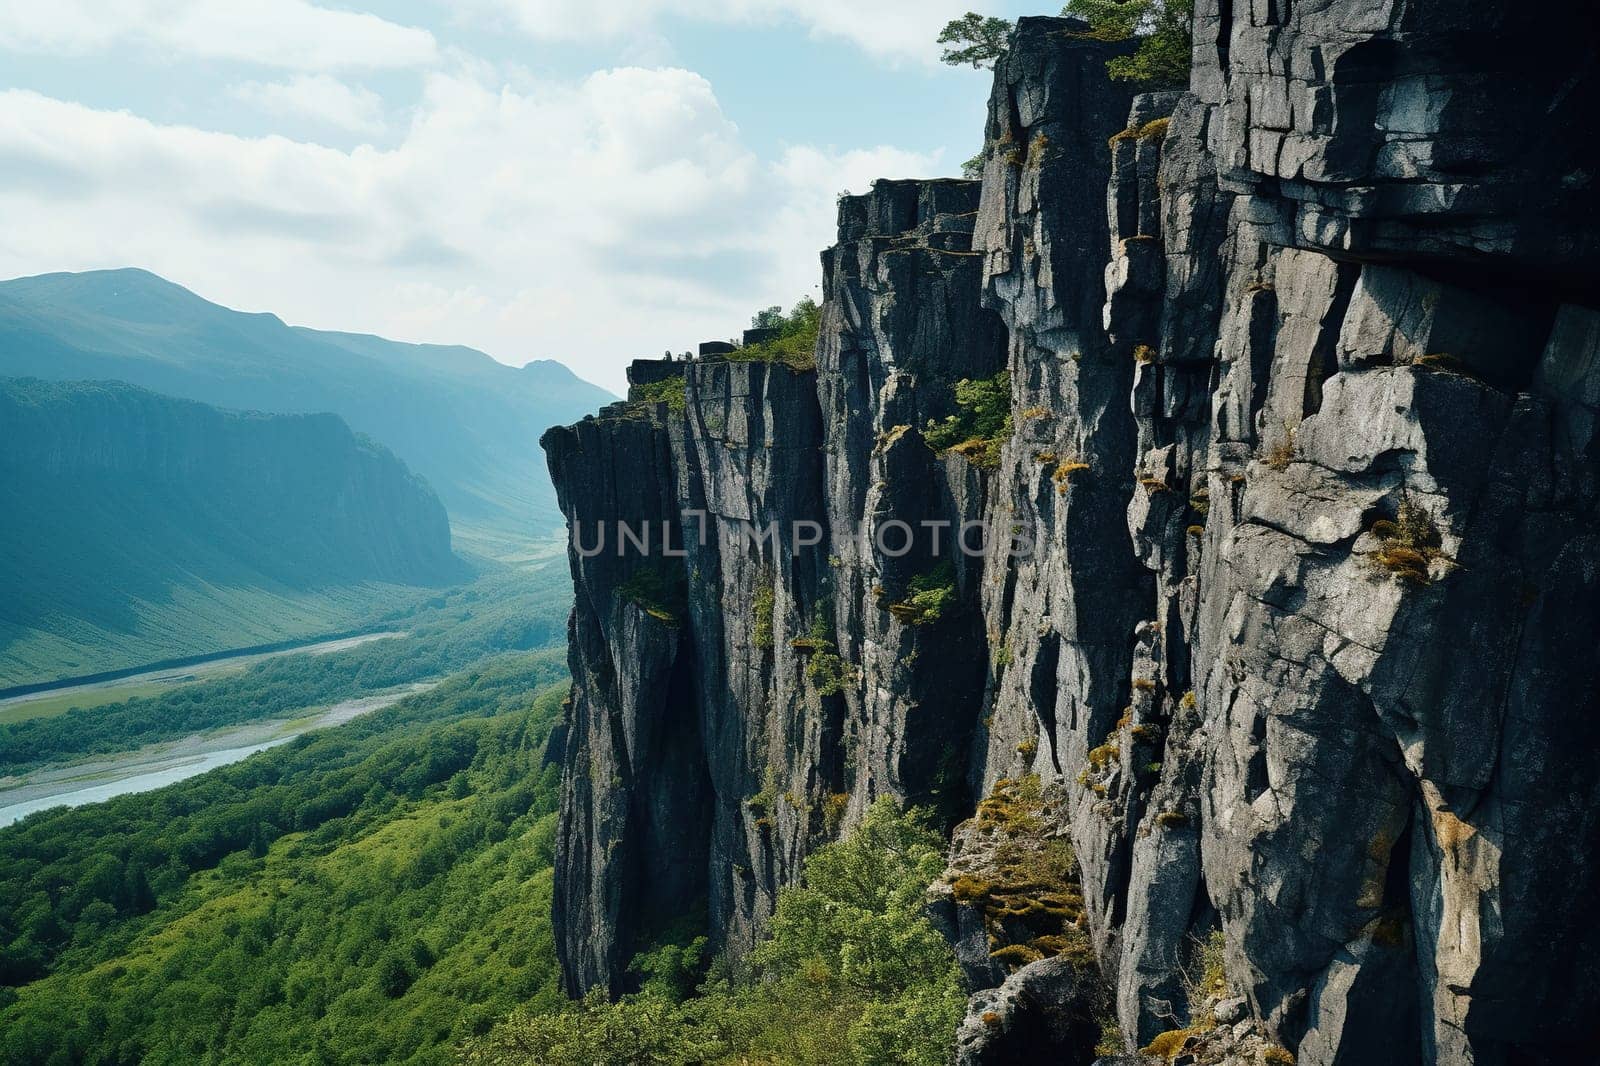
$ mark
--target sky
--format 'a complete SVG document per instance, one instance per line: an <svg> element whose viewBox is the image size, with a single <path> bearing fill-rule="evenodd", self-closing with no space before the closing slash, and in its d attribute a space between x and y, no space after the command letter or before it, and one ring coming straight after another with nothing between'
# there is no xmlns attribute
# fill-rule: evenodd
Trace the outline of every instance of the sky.
<svg viewBox="0 0 1600 1066"><path fill-rule="evenodd" d="M549 357L620 393L626 361L737 334L757 309L819 294L818 252L832 240L837 194L865 191L874 178L954 175L979 146L990 73L940 65L935 37L945 21L970 9L1009 17L1037 9L967 0L374 0L354 6L279 0L0 0L0 277L131 266L146 268L231 308L273 312L292 324L381 334L398 340L468 344L512 365Z"/></svg>

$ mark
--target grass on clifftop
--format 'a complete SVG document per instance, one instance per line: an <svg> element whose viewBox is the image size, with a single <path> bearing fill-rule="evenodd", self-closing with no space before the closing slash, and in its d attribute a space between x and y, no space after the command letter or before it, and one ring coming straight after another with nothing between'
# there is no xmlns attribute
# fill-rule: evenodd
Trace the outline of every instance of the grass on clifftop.
<svg viewBox="0 0 1600 1066"><path fill-rule="evenodd" d="M648 404L665 403L671 412L681 415L687 408L687 385L684 376L676 376L658 382L632 387L632 403L641 405Z"/></svg>
<svg viewBox="0 0 1600 1066"><path fill-rule="evenodd" d="M817 370L815 351L820 330L821 308L810 296L801 299L787 315L771 312L757 318L758 325L779 330L778 336L769 341L744 346L727 356L730 361L739 361L780 363L798 374Z"/></svg>

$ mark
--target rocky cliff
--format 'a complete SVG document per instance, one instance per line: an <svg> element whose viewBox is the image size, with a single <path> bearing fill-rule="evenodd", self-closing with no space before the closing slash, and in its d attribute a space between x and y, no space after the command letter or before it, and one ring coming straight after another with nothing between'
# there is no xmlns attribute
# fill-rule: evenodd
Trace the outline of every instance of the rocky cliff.
<svg viewBox="0 0 1600 1066"><path fill-rule="evenodd" d="M1600 542L1596 537L1600 323L1594 15L1572 3L1537 26L1502 2L1199 1L1191 92L1135 95L1104 70L1128 45L1100 41L1071 19L1023 19L995 73L982 182L885 182L840 204L839 243L823 255L825 305L814 370L724 356L682 365L684 401L621 404L544 440L575 543L574 678L555 913L569 986L623 988L631 950L673 918L700 911L721 950L744 951L803 856L886 793L962 818L1036 783L1045 837L1070 841L1077 862L1070 885L983 883L987 811L954 833L951 876L933 894L976 991L961 1061L1002 1063L1051 1046L1072 1062L1093 1058L1063 1017L1085 958L1108 983L1124 1041L1213 1061L1279 1047L1315 1064L1586 1062L1600 993L1597 934L1580 916L1598 885ZM968 427L975 381L1009 388L1009 419L996 431ZM617 519L659 531L650 553L593 543ZM993 539L988 553L964 551L963 529Z"/></svg>

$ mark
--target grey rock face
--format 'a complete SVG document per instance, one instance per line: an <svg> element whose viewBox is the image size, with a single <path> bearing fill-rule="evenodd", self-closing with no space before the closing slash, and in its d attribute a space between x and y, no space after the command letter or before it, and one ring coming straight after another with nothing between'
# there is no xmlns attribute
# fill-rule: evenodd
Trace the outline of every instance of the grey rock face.
<svg viewBox="0 0 1600 1066"><path fill-rule="evenodd" d="M735 358L635 365L639 385L685 376L684 411L662 404L626 403L544 439L563 508L576 535L571 561L579 591L570 654L575 686L569 714L555 916L568 988L623 990L631 954L667 921L705 908L714 944L734 956L753 946L781 885L793 882L810 847L835 835L882 793L963 816L971 809L964 778L986 665L974 566L956 566L955 531L983 513L983 482L962 459L941 460L921 441L919 426L952 413L956 381L990 376L1004 365L1004 329L980 304L981 264L970 248L979 187L971 181L885 182L840 204L840 243L824 256L827 301L817 353L821 374ZM639 570L673 572L684 591L680 615L664 621L626 599ZM896 611L912 579L938 572L948 565L956 601L930 621ZM648 557L614 539L618 522L671 532L671 555L653 541ZM586 558L601 527L614 532L604 552ZM914 533L913 550L901 552L900 526Z"/></svg>
<svg viewBox="0 0 1600 1066"><path fill-rule="evenodd" d="M633 941L699 905L706 892L705 842L697 828L709 818L708 771L694 708L694 677L678 664L686 636L682 618L658 619L624 593L629 582L646 570L681 571L683 560L666 558L661 537L677 523L668 433L651 418L624 414L549 431L543 439L562 509L573 525L573 570L578 600L569 627L569 661L574 682L567 715L561 817L557 842L554 920L562 933L556 943L568 989L620 988ZM624 522L632 529L656 531L652 556L617 552L617 531Z"/></svg>
<svg viewBox="0 0 1600 1066"><path fill-rule="evenodd" d="M1105 62L1127 48L1082 37L1083 24L1059 19L1024 19L997 70L987 126L988 157L974 246L984 255L984 297L1007 324L1014 433L992 478L987 516L991 530L1025 536L1036 548L1027 557L997 552L986 561L983 607L995 662L986 696L990 725L986 752L975 774L984 793L1000 778L1034 771L1047 780L1072 780L1089 771L1089 753L1103 742L1129 701L1133 630L1149 584L1122 519L1135 477L1136 426L1127 402L1135 366L1131 341L1114 342L1103 327L1104 281L1113 246L1105 203L1113 159L1109 139L1126 125L1132 92L1105 77ZM1107 949L1117 906L1117 886L1126 876L1129 812L1118 791L1103 796L1074 788L1069 823L1081 870L1088 919L1098 950Z"/></svg>
<svg viewBox="0 0 1600 1066"><path fill-rule="evenodd" d="M1193 92L1135 96L1103 70L1126 46L1092 40L1074 20L1024 18L995 74L982 182L888 182L840 204L840 243L827 253L816 376L736 361L688 366L686 414L624 409L546 438L569 519L625 513L668 523L687 545L685 616L676 628L616 598L633 573L618 561L573 557L578 586L556 915L571 986L611 985L651 913L621 873L642 869L678 903L706 897L719 945L743 951L807 852L884 793L938 806L954 822L1034 774L1050 799L1043 835L1072 842L1095 975L1070 958L1008 954L955 875L971 871L982 813L955 834L951 871L930 906L975 990L957 1052L963 1062L1089 1059L1088 988L1108 981L1129 1052L1167 1031L1196 1063L1254 1062L1279 1047L1307 1066L1585 1062L1600 1001L1600 925L1582 920L1600 887L1600 656L1600 439L1600 224L1596 217L1592 12L1557 4L1574 31L1530 41L1523 14L1491 0L1198 0ZM957 382L1010 371L1012 424L994 465L931 452L921 430L952 412ZM1034 551L967 560L924 523L982 520ZM727 540L745 520L815 520L820 543L780 550ZM904 599L943 562L958 608L920 626ZM893 522L915 531L904 559L873 542ZM770 592L772 638L758 641L749 609ZM686 534L698 510L718 532L707 547ZM1004 947L1069 939L1031 929Z"/></svg>
<svg viewBox="0 0 1600 1066"><path fill-rule="evenodd" d="M1275 241L1342 254L1451 262L1472 258L1481 272L1532 271L1552 283L1574 268L1593 273L1598 262L1595 138L1575 133L1591 126L1600 89L1591 74L1598 56L1594 5L1572 0L1542 6L1536 15L1504 0L1436 0L1427 4L1388 0L1200 0L1196 5L1193 89L1214 111L1210 143L1226 185L1236 191L1258 193Z"/></svg>
<svg viewBox="0 0 1600 1066"><path fill-rule="evenodd" d="M962 525L981 517L985 490L978 473L959 457L937 457L922 440L922 428L955 412L954 386L963 379L987 379L1004 367L1004 329L980 304L981 262L971 246L980 186L975 182L879 182L870 195L841 200L838 244L823 255L825 304L818 348L818 393L825 424L824 466L832 559L831 605L839 653L860 668L860 683L844 690L844 741L854 758L849 811L853 818L877 795L888 794L939 807L952 819L971 811L964 777L987 659L978 611L979 563L956 548ZM891 607L905 600L910 582L943 566L951 567L960 603L935 625L915 624Z"/></svg>
<svg viewBox="0 0 1600 1066"><path fill-rule="evenodd" d="M1095 1000L1098 975L1063 957L1037 961L1017 971L997 988L975 993L957 1034L955 1060L957 1066L996 1066L1035 1061L1048 1061L1070 1066L1087 1066L1097 1058L1092 1049L1099 1037Z"/></svg>

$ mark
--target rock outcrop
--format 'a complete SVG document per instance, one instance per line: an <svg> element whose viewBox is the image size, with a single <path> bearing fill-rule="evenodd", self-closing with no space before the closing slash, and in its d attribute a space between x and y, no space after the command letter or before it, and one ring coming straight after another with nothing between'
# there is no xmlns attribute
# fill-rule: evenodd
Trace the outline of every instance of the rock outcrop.
<svg viewBox="0 0 1600 1066"><path fill-rule="evenodd" d="M635 401L545 440L573 529L624 515L672 528L682 559L575 558L574 692L556 912L569 985L619 987L639 930L703 898L718 947L744 951L805 855L886 792L963 819L935 907L977 995L959 1043L966 1061L999 1061L1046 1044L1082 1056L1083 1005L1111 1000L1129 1051L1150 1044L1212 1062L1293 1053L1303 1065L1586 1061L1600 999L1600 931L1579 917L1599 886L1600 539L1593 533L1600 496L1600 254L1594 14L1562 3L1562 32L1495 1L1198 0L1193 91L1134 95L1104 65L1127 50L1066 19L1022 19L995 73L982 182L890 182L841 203L839 243L823 256L825 301L814 371L719 355L684 365L684 407ZM1046 796L1044 839L1071 843L1071 894L984 909L974 835L1020 782ZM1007 383L1011 417L1001 433L935 453L972 380ZM683 614L624 591L633 567L676 566ZM975 558L935 529L986 528L998 548ZM755 542L743 528L801 521L814 535ZM908 530L906 554L885 549L889 527ZM1087 987L1090 953L1110 992Z"/></svg>
<svg viewBox="0 0 1600 1066"><path fill-rule="evenodd" d="M683 404L636 399L543 438L562 504L574 532L573 697L556 901L561 956L569 988L626 988L625 966L635 946L673 916L705 908L713 943L736 956L753 944L781 886L796 878L803 856L884 793L963 812L971 809L965 771L981 704L986 652L975 604L979 574L954 547L958 528L983 514L983 477L959 457L937 458L918 429L955 411L954 385L1003 367L1004 330L980 302L981 266L970 245L980 185L963 181L880 182L870 194L840 201L840 243L823 256L826 294L814 369L738 359L736 353L710 351L699 362L639 364L634 381L659 387L669 366L683 379ZM908 602L916 580L937 586L936 619ZM645 551L619 541L623 531L652 537ZM651 588L682 590L674 598L640 593ZM667 847L662 831L683 837Z"/></svg>

